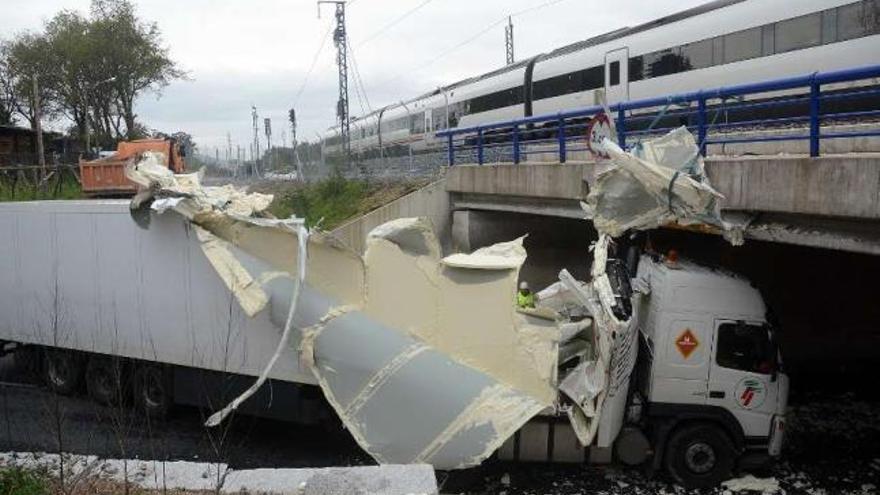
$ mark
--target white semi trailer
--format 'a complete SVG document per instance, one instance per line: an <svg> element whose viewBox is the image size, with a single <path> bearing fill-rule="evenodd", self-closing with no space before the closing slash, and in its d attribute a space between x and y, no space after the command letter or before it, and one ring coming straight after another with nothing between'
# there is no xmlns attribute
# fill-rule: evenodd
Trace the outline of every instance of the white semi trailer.
<svg viewBox="0 0 880 495"><path fill-rule="evenodd" d="M0 337L6 350L25 345L43 352L35 352L47 387L67 395L82 390L101 403L113 402L126 386L133 388L135 405L161 415L173 403L219 407L253 382L275 351L284 317L267 310L250 319L244 312L205 257L191 224L178 215L153 215L149 229L140 228L131 217L128 200L86 200L0 203ZM295 341L271 372L272 385L246 404L254 414L310 422L320 420L320 393L311 374L299 367Z"/></svg>
<svg viewBox="0 0 880 495"><path fill-rule="evenodd" d="M149 229L141 228L132 220L126 200L0 203L0 337L5 349L41 349L43 375L50 389L71 394L83 387L97 400L110 403L129 382L137 405L152 413L162 413L173 403L223 405L217 401L217 389L226 389L228 398L258 376L276 348L285 317L272 308L248 318L205 256L189 221L178 215L153 215ZM611 362L635 361L634 372L610 378L606 401L594 415L600 425L587 450L577 442L567 421L560 421L570 400L560 396L555 413L540 415L509 439L499 450L500 458L527 461L607 461L614 457L626 463L665 468L677 481L690 486L713 485L729 474L737 462L777 456L781 448L788 388L761 293L740 277L682 261L672 262L642 255L632 285L637 296L632 297L638 344L626 347L631 356L615 356ZM326 412L314 377L300 366L297 334L272 371L272 400L250 399L251 412L300 421L316 421ZM565 371L568 345L561 345L559 365Z"/></svg>

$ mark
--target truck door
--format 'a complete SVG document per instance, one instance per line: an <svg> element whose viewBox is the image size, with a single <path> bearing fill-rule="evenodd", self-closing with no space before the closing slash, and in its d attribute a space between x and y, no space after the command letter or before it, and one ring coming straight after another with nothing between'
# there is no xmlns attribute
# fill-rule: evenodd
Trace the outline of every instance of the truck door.
<svg viewBox="0 0 880 495"><path fill-rule="evenodd" d="M711 320L672 316L666 325L661 349L659 343L653 366L654 372L650 401L657 402L684 404L704 404L706 400L710 356L711 336Z"/></svg>
<svg viewBox="0 0 880 495"><path fill-rule="evenodd" d="M778 386L774 376L776 369L776 350L772 343L769 327L762 322L749 322L723 319L715 321L715 344L710 373L707 404L719 406L729 410L739 421L747 437L765 437L769 435L771 421L776 408Z"/></svg>
<svg viewBox="0 0 880 495"><path fill-rule="evenodd" d="M607 103L610 104L629 100L628 83L628 48L622 48L605 53L605 90Z"/></svg>

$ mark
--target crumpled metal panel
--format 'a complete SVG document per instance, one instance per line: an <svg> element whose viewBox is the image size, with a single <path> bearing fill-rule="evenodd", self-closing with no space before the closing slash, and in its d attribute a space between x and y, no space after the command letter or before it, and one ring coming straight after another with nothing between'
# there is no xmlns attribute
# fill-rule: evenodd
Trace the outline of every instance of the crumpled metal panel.
<svg viewBox="0 0 880 495"><path fill-rule="evenodd" d="M592 219L598 231L616 238L628 230L647 230L672 222L687 223L705 223L722 228L733 242L741 243L742 234L721 219L719 201L724 197L710 185L705 173L703 160L692 134L683 126L658 138L640 143L630 152L624 151L615 143L607 139L602 143L610 158L609 168L600 172L584 206L588 217Z"/></svg>

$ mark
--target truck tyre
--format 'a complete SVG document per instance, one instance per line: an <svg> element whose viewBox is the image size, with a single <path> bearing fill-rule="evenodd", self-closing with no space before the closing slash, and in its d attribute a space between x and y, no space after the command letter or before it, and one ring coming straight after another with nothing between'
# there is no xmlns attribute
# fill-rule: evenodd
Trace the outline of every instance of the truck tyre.
<svg viewBox="0 0 880 495"><path fill-rule="evenodd" d="M142 364L137 367L133 377L133 391L134 405L150 417L156 419L164 419L167 415L173 401L172 386L169 375L162 366L151 364Z"/></svg>
<svg viewBox="0 0 880 495"><path fill-rule="evenodd" d="M77 391L83 375L83 366L81 357L77 354L70 351L56 350L47 350L44 356L41 369L43 379L47 386L50 390L61 395L72 395Z"/></svg>
<svg viewBox="0 0 880 495"><path fill-rule="evenodd" d="M87 392L90 397L97 402L104 405L118 404L123 396L122 390L123 384L122 371L122 364L119 359L111 358L103 356L91 356L88 361L85 374Z"/></svg>
<svg viewBox="0 0 880 495"><path fill-rule="evenodd" d="M735 449L728 435L718 427L711 424L701 423L682 427L675 431L668 442L664 459L666 470L674 480L687 488L703 488L716 486L730 477L734 464Z"/></svg>

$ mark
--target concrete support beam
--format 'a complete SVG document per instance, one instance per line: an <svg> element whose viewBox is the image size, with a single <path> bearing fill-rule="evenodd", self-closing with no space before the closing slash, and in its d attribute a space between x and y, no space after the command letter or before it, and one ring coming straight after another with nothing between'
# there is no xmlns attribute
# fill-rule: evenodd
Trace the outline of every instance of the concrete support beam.
<svg viewBox="0 0 880 495"><path fill-rule="evenodd" d="M802 157L748 157L711 159L707 161L707 173L711 182L725 197L723 204L725 209L854 218L875 219L880 218L880 154L825 156L816 158Z"/></svg>
<svg viewBox="0 0 880 495"><path fill-rule="evenodd" d="M552 164L464 166L451 167L447 173L447 191L451 192L472 193L543 198L585 198L588 190L583 179L583 165Z"/></svg>
<svg viewBox="0 0 880 495"><path fill-rule="evenodd" d="M706 161L707 173L712 183L725 197L723 208L733 210L863 219L880 219L880 154L825 155L817 158L792 156L713 158ZM501 205L506 210L571 217L569 205L585 199L596 174L596 163L582 162L562 164L459 166L451 167L447 174L447 191L455 194L453 208L479 208L481 203L487 209L498 209L492 205Z"/></svg>

